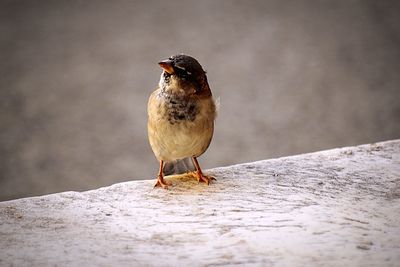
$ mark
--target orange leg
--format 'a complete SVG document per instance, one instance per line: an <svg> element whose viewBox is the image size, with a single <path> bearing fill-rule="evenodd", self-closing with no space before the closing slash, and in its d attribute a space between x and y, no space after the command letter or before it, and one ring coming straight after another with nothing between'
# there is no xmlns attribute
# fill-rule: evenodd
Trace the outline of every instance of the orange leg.
<svg viewBox="0 0 400 267"><path fill-rule="evenodd" d="M192 157L194 164L196 168L196 175L199 182L203 182L207 184L208 186L210 183L211 182L209 181L216 180L215 178L210 176L204 175L201 169L196 157Z"/></svg>
<svg viewBox="0 0 400 267"><path fill-rule="evenodd" d="M161 159L160 162L159 173L158 175L156 184L153 186L156 187L161 186L162 188L167 189L170 184L164 181L163 172L163 167L164 163Z"/></svg>

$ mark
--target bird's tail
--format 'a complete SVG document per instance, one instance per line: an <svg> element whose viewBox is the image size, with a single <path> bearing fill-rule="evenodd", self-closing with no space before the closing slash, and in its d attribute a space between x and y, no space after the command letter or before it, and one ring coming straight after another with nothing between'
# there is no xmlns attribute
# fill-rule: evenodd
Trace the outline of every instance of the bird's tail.
<svg viewBox="0 0 400 267"><path fill-rule="evenodd" d="M193 171L195 170L195 166L193 164L192 160L189 158L183 158L185 159L174 160L176 161L167 162L164 164L163 173L164 175L181 174L182 174L189 171Z"/></svg>

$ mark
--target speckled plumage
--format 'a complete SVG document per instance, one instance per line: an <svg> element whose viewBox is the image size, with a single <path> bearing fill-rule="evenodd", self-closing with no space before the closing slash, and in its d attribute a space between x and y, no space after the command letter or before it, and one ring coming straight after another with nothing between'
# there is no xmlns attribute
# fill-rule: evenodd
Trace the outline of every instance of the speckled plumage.
<svg viewBox="0 0 400 267"><path fill-rule="evenodd" d="M163 99L165 105L166 113L168 117L168 121L172 124L179 123L183 123L186 121L194 121L199 113L199 106L196 100L192 98L192 99L185 97L179 96L174 94L170 94L166 93L161 90L158 97Z"/></svg>

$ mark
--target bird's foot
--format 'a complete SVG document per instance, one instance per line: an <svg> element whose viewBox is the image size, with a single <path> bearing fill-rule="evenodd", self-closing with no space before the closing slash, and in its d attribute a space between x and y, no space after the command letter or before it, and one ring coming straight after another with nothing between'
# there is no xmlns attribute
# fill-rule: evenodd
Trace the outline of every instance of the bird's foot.
<svg viewBox="0 0 400 267"><path fill-rule="evenodd" d="M163 188L164 189L168 189L168 185L169 186L172 184L167 182L166 182L163 177L164 176L158 176L157 179L157 181L155 185L154 184L154 188L159 187L159 186Z"/></svg>
<svg viewBox="0 0 400 267"><path fill-rule="evenodd" d="M211 176L205 175L203 173L199 172L195 171L197 172L192 172L191 174L195 177L196 177L199 183L202 183L203 182L207 184L208 185L209 185L211 181L216 181L216 179L215 178Z"/></svg>

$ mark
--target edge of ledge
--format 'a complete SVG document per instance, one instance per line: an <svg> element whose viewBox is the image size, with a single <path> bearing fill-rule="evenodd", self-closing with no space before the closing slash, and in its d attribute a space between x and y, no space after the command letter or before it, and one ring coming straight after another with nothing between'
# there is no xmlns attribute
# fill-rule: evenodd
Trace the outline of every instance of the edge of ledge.
<svg viewBox="0 0 400 267"><path fill-rule="evenodd" d="M275 158L258 160L250 162L239 163L231 165L212 168L204 171L209 172L222 171L228 169L236 168L244 166L263 164L267 162L279 161L298 158L303 157L310 157L324 155L329 155L334 156L341 153L351 154L357 151L361 151L365 150L370 151L376 151L385 146L390 146L391 144L395 144L400 146L400 139L392 139L394 140L389 140L370 143L352 146L347 146L305 153L287 156L284 156ZM79 191L72 190L52 193L48 194L20 198L2 201L0 201L0 204L5 204L17 201L41 198L49 196L50 197L56 195L69 195L74 194L79 195L93 192L99 190L104 190L111 187L120 186L128 184L140 184L153 182L153 179L142 179L140 180L133 180L121 182L116 183L87 190Z"/></svg>

